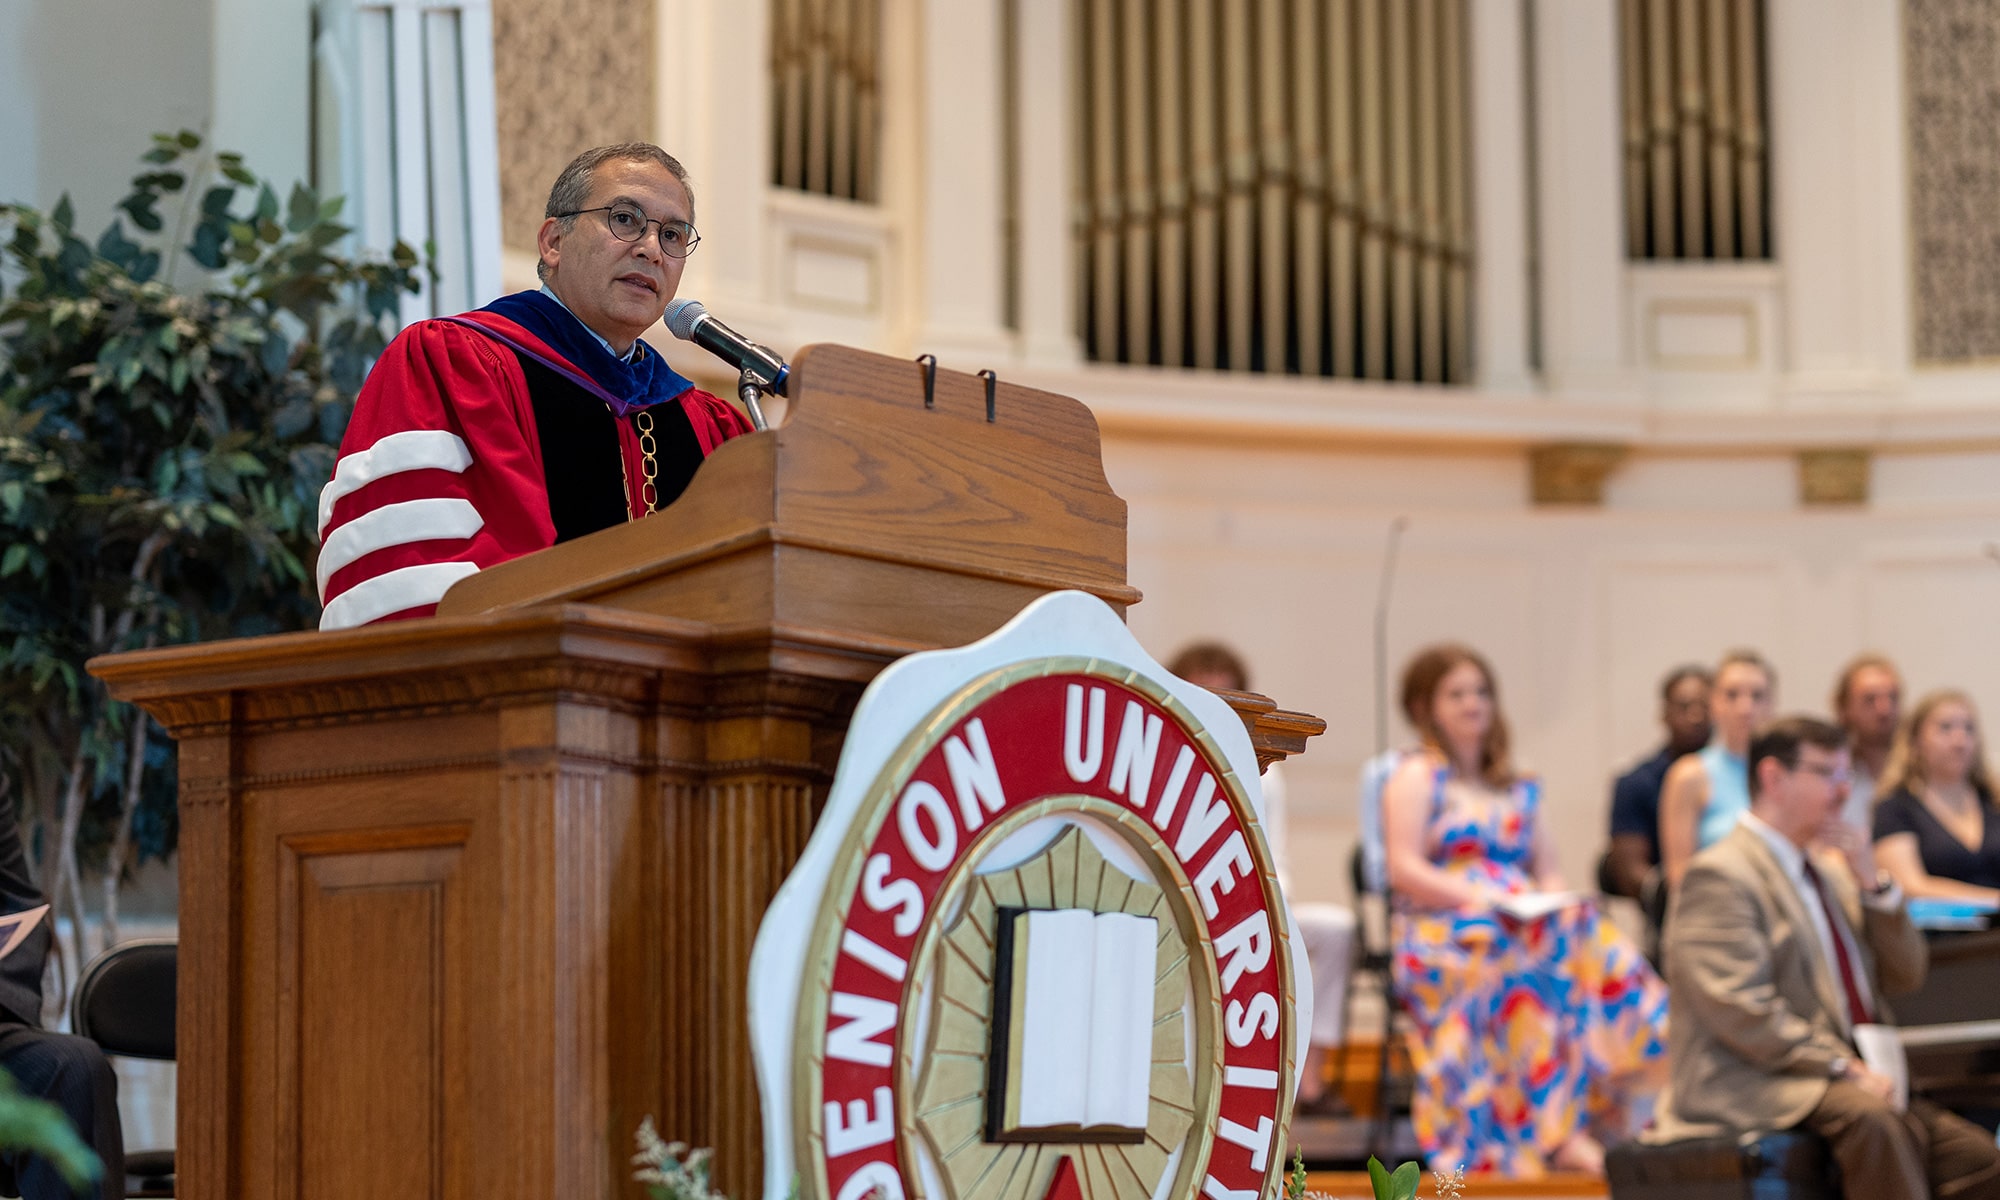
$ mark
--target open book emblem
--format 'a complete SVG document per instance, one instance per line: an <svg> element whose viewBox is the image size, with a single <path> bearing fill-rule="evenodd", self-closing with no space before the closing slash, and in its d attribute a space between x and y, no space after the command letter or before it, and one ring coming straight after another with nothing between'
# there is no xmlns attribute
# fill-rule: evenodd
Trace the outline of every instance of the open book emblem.
<svg viewBox="0 0 2000 1200"><path fill-rule="evenodd" d="M1141 1143L1145 1139L1150 1099L1158 921L1124 912L1098 913L1078 908L1051 910L1004 908L999 912L987 1105L989 1141Z"/></svg>

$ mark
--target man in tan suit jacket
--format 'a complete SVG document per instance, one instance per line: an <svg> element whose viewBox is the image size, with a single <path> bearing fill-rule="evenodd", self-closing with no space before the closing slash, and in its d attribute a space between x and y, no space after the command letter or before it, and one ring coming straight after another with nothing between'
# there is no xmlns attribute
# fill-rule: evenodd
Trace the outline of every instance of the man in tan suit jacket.
<svg viewBox="0 0 2000 1200"><path fill-rule="evenodd" d="M1671 995L1669 1046L1671 1081L1652 1140L1754 1133L1802 1126L1828 1139L1850 1200L1920 1200L1932 1196L2000 1199L2000 1151L1982 1129L1919 1098L1897 1113L1890 1079L1864 1065L1854 1045L1854 1024L1889 1021L1884 995L1918 987L1928 966L1925 943L1908 918L1899 892L1877 871L1866 835L1840 819L1849 773L1844 731L1814 718L1792 716L1757 734L1748 754L1752 808L1736 829L1694 858L1670 907L1663 961ZM1816 865L1807 846L1836 848L1846 864L1827 854Z"/></svg>

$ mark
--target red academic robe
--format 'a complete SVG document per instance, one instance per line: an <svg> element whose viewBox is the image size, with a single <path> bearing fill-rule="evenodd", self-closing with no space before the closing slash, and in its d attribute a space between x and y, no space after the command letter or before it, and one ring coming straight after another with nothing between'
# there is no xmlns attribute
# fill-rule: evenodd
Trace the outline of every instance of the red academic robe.
<svg viewBox="0 0 2000 1200"><path fill-rule="evenodd" d="M324 630L431 615L447 587L479 570L555 544L556 535L535 412L520 359L508 344L463 322L474 321L562 369L584 374L524 328L495 314L480 311L461 318L420 322L404 330L388 346L364 385L342 443L334 477L322 494L319 511L321 550L318 571ZM717 397L692 387L670 402L683 410L703 456L752 427L736 409ZM627 517L644 516L642 451L630 420L617 420L617 438L625 467Z"/></svg>

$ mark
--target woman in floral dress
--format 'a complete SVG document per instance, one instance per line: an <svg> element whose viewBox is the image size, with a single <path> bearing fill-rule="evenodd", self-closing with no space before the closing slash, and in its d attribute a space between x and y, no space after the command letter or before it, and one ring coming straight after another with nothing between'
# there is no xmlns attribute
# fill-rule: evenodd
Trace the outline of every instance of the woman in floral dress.
<svg viewBox="0 0 2000 1200"><path fill-rule="evenodd" d="M1475 651L1449 644L1424 650L1404 670L1404 710L1416 715L1425 750L1405 757L1384 791L1384 840L1395 913L1394 986L1415 1027L1411 1050L1417 1077L1413 1116L1418 1139L1433 1167L1532 1177L1552 1168L1602 1173L1605 1141L1625 1137L1644 1122L1665 1079L1666 989L1639 952L1587 898L1570 897L1536 916L1534 894L1564 891L1540 816L1538 782L1514 773L1491 669Z"/></svg>

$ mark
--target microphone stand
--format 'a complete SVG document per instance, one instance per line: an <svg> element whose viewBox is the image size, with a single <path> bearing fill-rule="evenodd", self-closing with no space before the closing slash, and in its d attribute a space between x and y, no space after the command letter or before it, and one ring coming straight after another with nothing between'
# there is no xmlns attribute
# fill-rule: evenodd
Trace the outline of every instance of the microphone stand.
<svg viewBox="0 0 2000 1200"><path fill-rule="evenodd" d="M769 428L761 406L761 397L764 389L769 386L769 382L746 366L740 372L738 384L738 395L749 415L756 431L765 431Z"/></svg>

